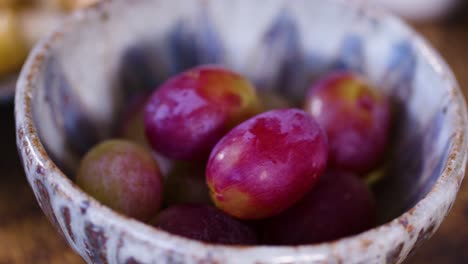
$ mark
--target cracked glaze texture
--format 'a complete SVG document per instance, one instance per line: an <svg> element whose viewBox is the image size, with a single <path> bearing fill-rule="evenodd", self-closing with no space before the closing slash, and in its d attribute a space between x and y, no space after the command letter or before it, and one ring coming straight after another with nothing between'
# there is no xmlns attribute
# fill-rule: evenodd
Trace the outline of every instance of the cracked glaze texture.
<svg viewBox="0 0 468 264"><path fill-rule="evenodd" d="M290 1L272 0L258 1L198 0L194 1L172 0L118 0L103 2L88 10L76 13L57 30L38 44L28 59L17 84L16 105L17 144L29 182L43 211L76 252L90 263L398 263L435 232L452 205L465 172L467 143L465 135L467 123L466 106L455 79L445 63L429 45L399 20L385 14L338 1L304 0ZM200 63L218 63L244 74L263 91L271 89L296 101L302 99L308 84L330 70L349 69L361 72L392 96L396 106L395 117L396 122L386 179L374 188L378 194L380 226L364 233L329 243L291 247L235 247L210 245L171 235L120 215L103 206L76 187L69 179L73 177L79 159L94 143L111 136L124 105L135 96L152 88L170 75Z"/></svg>

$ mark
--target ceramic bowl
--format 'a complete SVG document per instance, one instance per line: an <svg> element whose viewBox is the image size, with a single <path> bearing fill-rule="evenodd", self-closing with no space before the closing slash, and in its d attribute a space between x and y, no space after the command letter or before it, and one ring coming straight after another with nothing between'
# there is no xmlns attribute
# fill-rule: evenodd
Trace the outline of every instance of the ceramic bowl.
<svg viewBox="0 0 468 264"><path fill-rule="evenodd" d="M467 156L467 111L463 96L452 73L444 61L420 36L399 20L384 13L341 1L303 0L290 1L210 0L118 0L103 2L86 11L77 12L35 47L20 75L16 95L16 117L17 143L28 180L43 211L74 250L90 263L399 263L435 232L452 206L464 175ZM206 244L172 235L121 215L107 208L79 189L72 181L79 158L94 144L111 136L124 106L137 94L153 88L172 74L201 63L219 63L248 76L259 89L275 90L292 99L301 99L307 86L326 72L338 69L347 69L360 72L391 96L396 106L394 135L388 160L386 178L374 187L379 205L379 226L364 233L327 243L292 247L282 246L263 246L241 247Z"/></svg>

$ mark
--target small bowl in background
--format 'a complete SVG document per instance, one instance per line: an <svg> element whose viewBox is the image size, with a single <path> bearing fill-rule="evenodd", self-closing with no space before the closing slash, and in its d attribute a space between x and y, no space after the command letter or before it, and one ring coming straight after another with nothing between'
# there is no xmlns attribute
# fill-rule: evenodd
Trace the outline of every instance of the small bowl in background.
<svg viewBox="0 0 468 264"><path fill-rule="evenodd" d="M103 2L88 10L77 12L35 47L20 75L16 95L16 123L18 147L29 182L43 211L75 251L91 263L399 263L435 232L452 206L464 175L467 155L467 113L465 102L451 71L435 51L417 34L398 19L384 13L341 1L301 0L294 1L204 0L191 1L175 0L118 0ZM378 201L380 226L361 234L318 245L237 247L207 244L172 235L123 216L102 205L82 191L71 181L80 158L94 144L111 136L124 107L132 98L155 87L169 76L195 65L204 63L216 63L224 65L249 77L259 89L271 89L293 100L301 100L307 86L326 72L345 69L361 72L392 97L396 105L394 134L386 177L374 187Z"/></svg>

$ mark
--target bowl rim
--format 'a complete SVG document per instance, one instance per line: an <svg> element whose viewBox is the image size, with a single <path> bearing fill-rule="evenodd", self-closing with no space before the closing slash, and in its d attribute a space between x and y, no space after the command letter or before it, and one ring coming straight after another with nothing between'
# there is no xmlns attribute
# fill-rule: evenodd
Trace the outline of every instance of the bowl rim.
<svg viewBox="0 0 468 264"><path fill-rule="evenodd" d="M126 231L134 239L165 247L168 246L157 240L171 239L180 245L184 243L204 256L208 249L216 249L235 254L258 249L267 249L281 252L281 255L298 255L298 249L305 254L311 251L335 252L335 248L338 244L348 248L356 247L355 241L364 241L378 237L391 237L395 227L401 228L403 222L409 223L415 216L422 217L433 216L441 203L441 199L446 185L453 181L458 181L458 190L464 175L457 178L457 173L465 169L467 157L467 140L465 136L468 122L466 102L452 71L443 59L427 41L403 21L383 11L371 8L362 3L350 3L365 13L367 18L373 18L395 24L402 30L409 33L408 38L420 51L425 61L427 61L437 74L443 77L445 81L449 83L447 91L455 111L451 117L457 120L451 140L452 147L449 152L447 162L431 190L410 209L386 223L359 234L324 243L293 246L237 246L210 244L170 234L129 218L104 206L83 191L58 168L47 153L41 142L33 117L32 92L35 87L35 82L45 59L51 52L55 43L59 42L70 30L71 26L87 21L92 13L105 14L112 2L132 2L133 0L110 1L104 0L87 8L76 12L65 19L61 25L46 36L34 47L22 69L18 79L15 97L15 116L18 150L23 159L30 158L34 163L39 164L50 171L44 174L42 179L53 185L57 194L65 197L76 206L80 205L78 201L86 200L90 202L89 208L94 208L95 220ZM23 162L28 180L32 172L28 172ZM390 241L401 241L393 237ZM420 224L419 228L425 228L424 224ZM271 260L270 256L263 259Z"/></svg>

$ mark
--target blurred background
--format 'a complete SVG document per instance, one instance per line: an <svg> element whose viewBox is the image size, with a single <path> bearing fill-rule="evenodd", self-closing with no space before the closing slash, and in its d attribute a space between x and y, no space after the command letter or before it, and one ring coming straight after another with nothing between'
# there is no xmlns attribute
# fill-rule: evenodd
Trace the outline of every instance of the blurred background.
<svg viewBox="0 0 468 264"><path fill-rule="evenodd" d="M86 7L98 1L96 0L0 0L0 101L6 101L11 100L14 90L14 86L17 73L21 67L29 51L38 40L57 25L66 14L76 9Z"/></svg>
<svg viewBox="0 0 468 264"><path fill-rule="evenodd" d="M17 74L34 43L58 24L69 13L97 2L99 0L0 0L0 178L0 264L19 263L83 263L80 257L71 250L49 223L39 208L27 183L16 152L13 111L14 86ZM445 58L454 71L466 97L468 93L468 63L468 1L462 0L342 0L361 2L387 9L407 20L418 32L422 33ZM468 264L468 193L468 181L465 179L453 209L436 234L404 263L422 264L445 263Z"/></svg>

